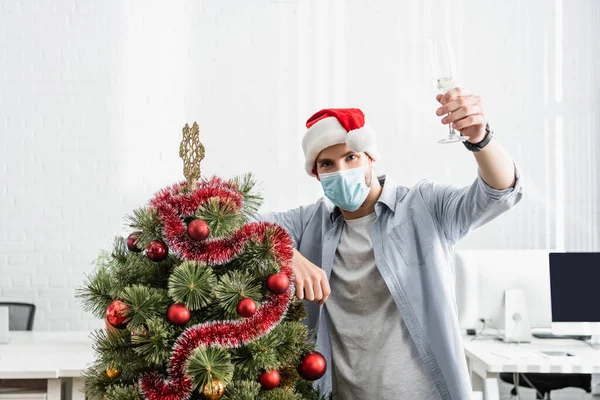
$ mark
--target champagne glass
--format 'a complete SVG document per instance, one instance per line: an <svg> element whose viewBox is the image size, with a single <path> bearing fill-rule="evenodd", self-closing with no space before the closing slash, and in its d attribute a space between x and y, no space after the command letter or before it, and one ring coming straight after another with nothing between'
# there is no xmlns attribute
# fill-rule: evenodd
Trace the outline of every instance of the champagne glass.
<svg viewBox="0 0 600 400"><path fill-rule="evenodd" d="M450 41L447 35L433 36L429 38L430 57L432 69L434 85L440 94L444 94L448 91L456 86L454 58ZM437 142L443 144L462 142L468 140L468 137L462 136L452 128L451 124L448 124L449 129L449 133L447 137Z"/></svg>

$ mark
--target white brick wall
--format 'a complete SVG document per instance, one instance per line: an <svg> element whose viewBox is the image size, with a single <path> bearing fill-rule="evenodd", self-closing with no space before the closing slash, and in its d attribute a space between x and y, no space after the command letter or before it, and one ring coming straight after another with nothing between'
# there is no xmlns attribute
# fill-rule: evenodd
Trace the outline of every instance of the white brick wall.
<svg viewBox="0 0 600 400"><path fill-rule="evenodd" d="M476 176L473 159L458 146L445 147L434 144L445 132L433 114L435 108L425 41L428 32L448 25L454 39L461 83L484 96L487 112L501 140L513 154L528 177L527 200L507 216L483 228L466 242L470 247L554 247L556 221L565 221L566 247L600 249L597 172L600 167L599 114L599 5L598 1L563 2L562 32L557 34L556 2L536 1L524 4L518 0L489 4L475 0L376 2L296 0L176 1L20 1L0 0L0 279L0 298L35 302L38 306L35 329L86 329L101 324L81 311L72 294L100 249L110 247L113 235L122 232L123 215L146 201L154 191L182 177L178 149L181 125L198 119L207 155L202 171L227 176L253 170L262 184L266 210L280 210L311 201L320 194L320 186L303 175L300 145L303 121L318 108L332 106L361 106L377 131L384 158L379 171L391 173L397 182L411 184L424 177L467 184ZM555 116L564 118L565 134L576 135L579 141L564 140L564 149L555 147ZM556 159L561 156L565 167L562 186L555 188ZM559 82L564 95L560 103L554 96Z"/></svg>
<svg viewBox="0 0 600 400"><path fill-rule="evenodd" d="M73 289L82 283L83 271L89 271L89 264L96 249L105 245L120 225L122 200L118 193L114 161L118 156L115 150L121 116L119 76L121 53L122 7L116 2L111 3L64 1L1 1L0 6L0 129L2 133L0 152L1 165L0 214L0 299L33 302L38 306L35 329L78 329L93 326L92 317L83 313L73 299Z"/></svg>

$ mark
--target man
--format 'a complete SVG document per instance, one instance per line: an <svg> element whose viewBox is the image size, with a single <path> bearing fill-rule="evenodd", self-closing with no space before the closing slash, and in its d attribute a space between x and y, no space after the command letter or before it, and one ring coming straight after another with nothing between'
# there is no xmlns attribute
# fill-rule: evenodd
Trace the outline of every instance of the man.
<svg viewBox="0 0 600 400"><path fill-rule="evenodd" d="M443 124L450 124L469 140L465 146L472 151L479 166L477 179L468 187L460 187L424 180L409 188L397 185L388 177L374 177L372 165L379 157L374 133L364 122L364 115L359 109L329 109L318 112L307 121L307 131L302 143L306 161L305 170L321 182L325 196L314 204L286 212L261 215L262 219L280 224L290 232L295 246L293 265L297 298L307 300L308 327L316 330L318 349L328 360L328 372L316 383L325 390L333 392L334 399L445 399L462 400L472 398L458 322L454 291L454 276L450 260L454 245L471 230L488 222L516 205L523 198L520 180L512 159L493 136L485 120L480 98L460 88L455 88L437 98L441 105L436 112Z"/></svg>

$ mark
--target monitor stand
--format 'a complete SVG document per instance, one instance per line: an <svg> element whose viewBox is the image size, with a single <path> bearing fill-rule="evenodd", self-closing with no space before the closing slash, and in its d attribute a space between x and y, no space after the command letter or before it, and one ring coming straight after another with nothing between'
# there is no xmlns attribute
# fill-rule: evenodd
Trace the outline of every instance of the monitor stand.
<svg viewBox="0 0 600 400"><path fill-rule="evenodd" d="M524 292L520 289L505 289L504 306L504 341L507 342L526 343L531 342L531 336L529 320L525 301Z"/></svg>

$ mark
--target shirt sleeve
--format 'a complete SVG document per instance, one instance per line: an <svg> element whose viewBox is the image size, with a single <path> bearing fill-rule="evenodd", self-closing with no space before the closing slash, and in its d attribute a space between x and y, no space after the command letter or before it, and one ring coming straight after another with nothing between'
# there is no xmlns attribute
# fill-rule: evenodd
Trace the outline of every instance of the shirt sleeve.
<svg viewBox="0 0 600 400"><path fill-rule="evenodd" d="M471 185L463 187L456 185L447 185L432 181L426 181L419 186L420 193L430 211L442 228L448 241L453 245L471 231L489 222L512 208L522 199L523 193L521 178L517 167L515 164L515 183L513 187L501 190L490 187L482 178L479 169L477 178Z"/></svg>
<svg viewBox="0 0 600 400"><path fill-rule="evenodd" d="M260 222L264 221L277 224L286 229L290 235L293 242L293 246L297 249L301 241L307 222L314 212L315 205L311 205L307 206L302 206L288 211L282 212L258 213L251 218L255 221Z"/></svg>

